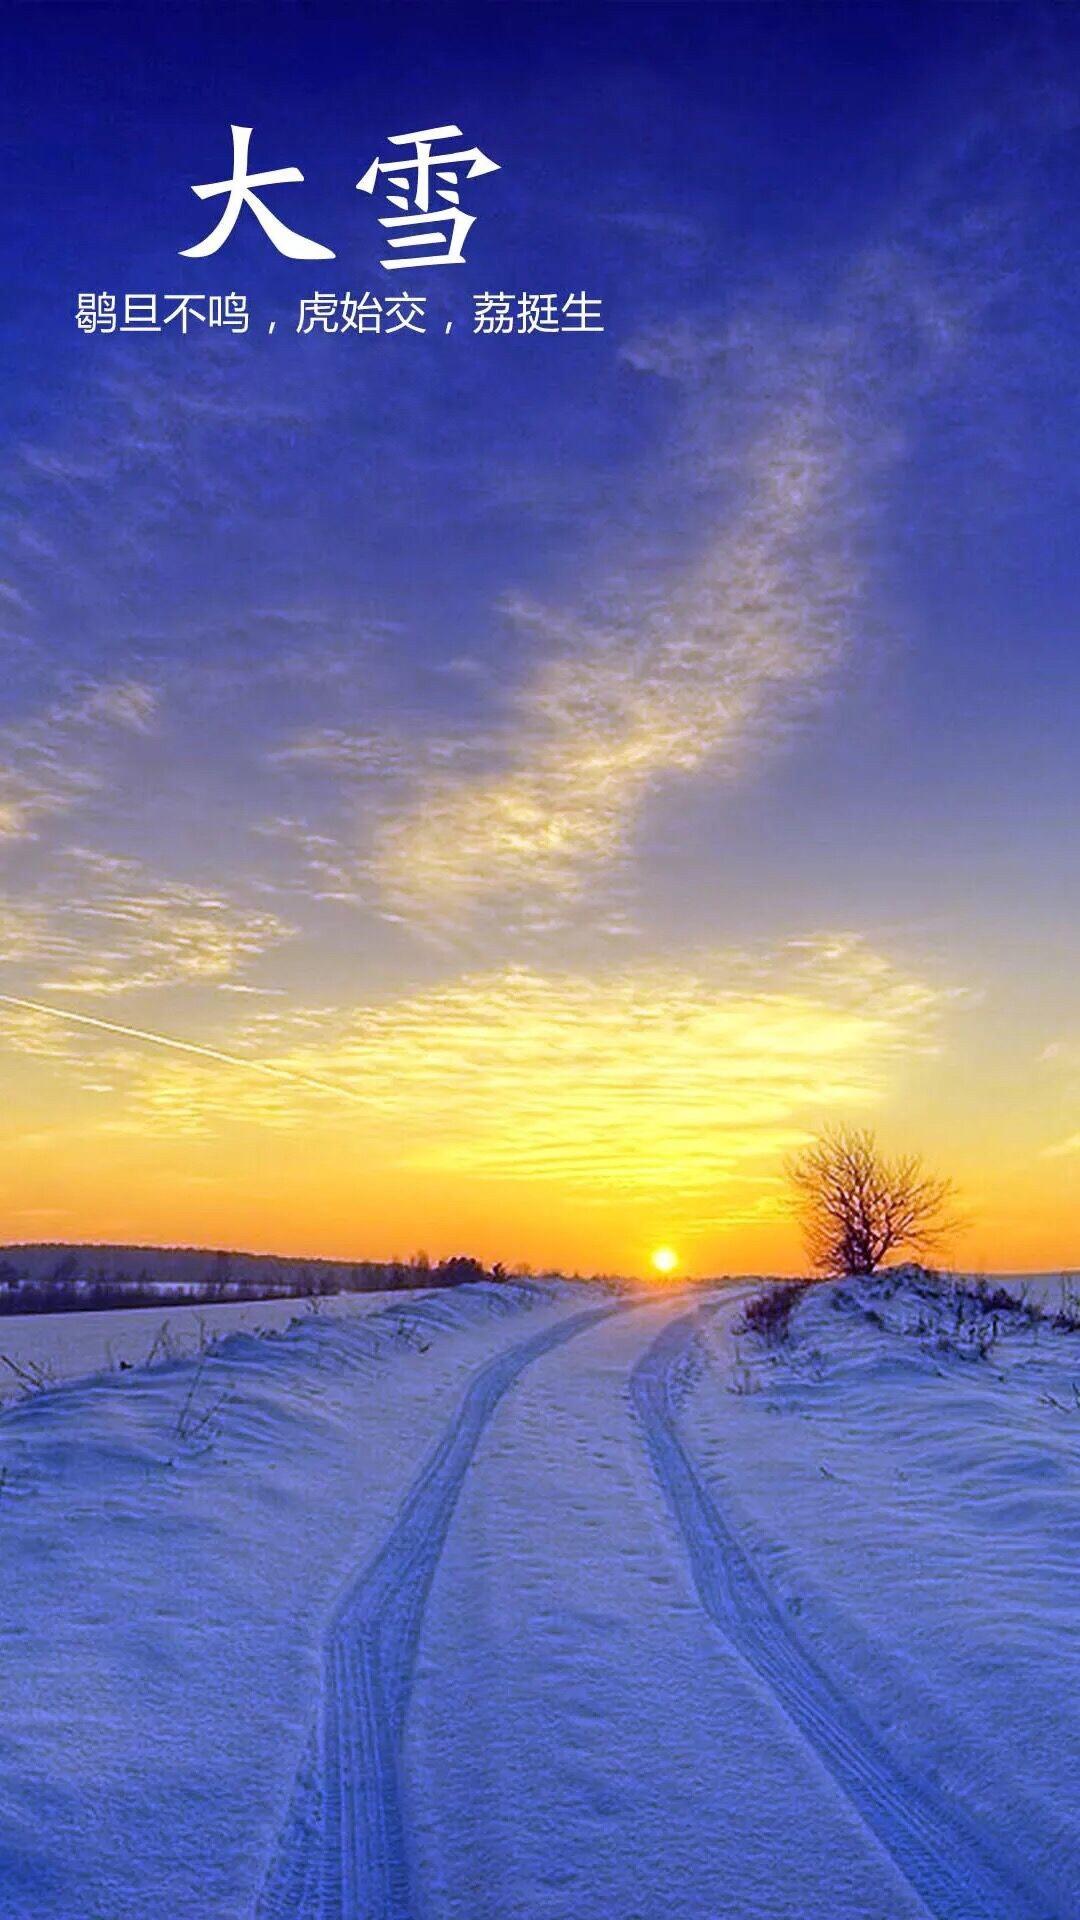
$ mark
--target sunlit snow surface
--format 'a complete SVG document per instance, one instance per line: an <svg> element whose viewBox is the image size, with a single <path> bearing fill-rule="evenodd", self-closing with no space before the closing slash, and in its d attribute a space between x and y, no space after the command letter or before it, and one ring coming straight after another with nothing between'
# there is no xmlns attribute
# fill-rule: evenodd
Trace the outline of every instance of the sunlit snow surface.
<svg viewBox="0 0 1080 1920"><path fill-rule="evenodd" d="M616 1295L551 1283L357 1299L348 1316L303 1311L288 1331L234 1334L204 1354L91 1375L28 1397L0 1415L3 1701L0 1711L0 1914L13 1920L472 1920L1073 1920L1080 1869L1080 1653L1076 1628L1080 1511L1080 1337L1007 1327L982 1359L941 1344L918 1297L852 1285L811 1290L776 1348L738 1330L748 1289ZM97 1365L91 1317L127 1339L127 1315L67 1316L38 1333ZM226 1314L278 1315L258 1304L203 1311L212 1338Z"/></svg>

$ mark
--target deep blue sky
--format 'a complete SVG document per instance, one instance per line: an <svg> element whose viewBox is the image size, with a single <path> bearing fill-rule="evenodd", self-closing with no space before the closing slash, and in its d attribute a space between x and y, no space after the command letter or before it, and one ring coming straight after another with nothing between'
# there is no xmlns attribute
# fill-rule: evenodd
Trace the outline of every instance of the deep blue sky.
<svg viewBox="0 0 1080 1920"><path fill-rule="evenodd" d="M910 1134L985 1133L988 1084L1011 1117L990 1144L1026 1196L1061 1180L1074 1100L1077 752L1077 309L1080 15L1006 6L21 7L7 10L3 350L4 856L10 990L237 1049L301 1046L305 1007L338 1026L312 1044L332 1079L349 1073L340 1035L371 1005L529 966L560 1000L567 968L602 999L613 977L690 972L728 994L741 966L782 1002L794 953L839 933L862 957L834 994L865 1010L871 977L924 993L933 1039L911 1037L910 1060L943 1060L894 1074L877 1059L845 1094L801 1084L768 1122L763 1157L838 1100L877 1102ZM463 189L475 221L463 267L385 274L376 202L354 185L392 133L453 121L501 167ZM180 258L219 217L190 187L229 173L230 121L253 126L253 167L300 166L305 183L265 191L275 213L338 254L327 264L282 259L248 212L212 260ZM253 310L249 336L85 337L73 325L79 292L236 290ZM473 293L582 290L603 298L602 337L481 339L470 334ZM424 339L297 338L301 294L425 292L434 328ZM35 1121L90 1088L87 1038L75 1050L76 1085L26 1082ZM238 986L257 987L301 1024L259 1029ZM110 1064L108 1085L153 1104L137 1060ZM198 900L210 890L222 938L201 966ZM642 1128L669 1124L669 1087L641 1107ZM704 1248L717 1220L673 1199ZM194 944L187 964L167 958L174 922Z"/></svg>

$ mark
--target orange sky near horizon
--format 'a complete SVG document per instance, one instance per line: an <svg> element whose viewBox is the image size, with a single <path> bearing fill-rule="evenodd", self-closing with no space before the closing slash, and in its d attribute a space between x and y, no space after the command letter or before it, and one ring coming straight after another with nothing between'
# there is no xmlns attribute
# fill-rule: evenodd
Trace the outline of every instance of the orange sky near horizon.
<svg viewBox="0 0 1080 1920"><path fill-rule="evenodd" d="M1001 1097L988 1112L968 1071L973 1047L964 1009L850 940L776 959L596 976L543 976L523 970L369 1004L361 1013L291 1029L280 1013L231 1042L261 1053L229 1053L220 1031L204 1032L212 1058L119 1035L117 1019L70 1021L32 1010L1 1009L14 1064L0 1175L0 1238L205 1245L353 1260L468 1251L487 1261L580 1272L646 1273L655 1247L676 1246L681 1273L800 1272L804 1259L783 1176L784 1157L824 1124L870 1124L885 1149L917 1150L956 1183L960 1224L942 1255L974 1271L1047 1271L1076 1265L1075 1153L1055 1149L1055 1078L1038 1110Z"/></svg>

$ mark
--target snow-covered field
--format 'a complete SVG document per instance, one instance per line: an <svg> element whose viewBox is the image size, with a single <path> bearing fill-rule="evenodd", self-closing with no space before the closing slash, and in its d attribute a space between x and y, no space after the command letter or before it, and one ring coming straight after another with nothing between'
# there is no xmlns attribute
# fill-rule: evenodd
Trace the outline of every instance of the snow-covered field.
<svg viewBox="0 0 1080 1920"><path fill-rule="evenodd" d="M281 1331L294 1321L314 1314L337 1318L385 1312L389 1304L403 1300L401 1293L349 1293L338 1295L175 1306L0 1316L0 1406L26 1396L27 1391L101 1372L121 1371L172 1358L192 1357L230 1333Z"/></svg>
<svg viewBox="0 0 1080 1920"><path fill-rule="evenodd" d="M197 1354L70 1380L0 1415L3 1695L0 1711L0 1914L8 1920L763 1920L1076 1920L1080 1879L1080 1635L1076 1635L1080 1499L1080 1336L1002 1323L983 1356L961 1350L918 1298L848 1284L809 1291L777 1345L739 1329L751 1288L618 1295L584 1285L548 1283L355 1298L263 1337L242 1331ZM80 1319L143 1320L143 1315L64 1316L54 1332L97 1354ZM265 1327L285 1303L202 1309L204 1321L245 1313Z"/></svg>

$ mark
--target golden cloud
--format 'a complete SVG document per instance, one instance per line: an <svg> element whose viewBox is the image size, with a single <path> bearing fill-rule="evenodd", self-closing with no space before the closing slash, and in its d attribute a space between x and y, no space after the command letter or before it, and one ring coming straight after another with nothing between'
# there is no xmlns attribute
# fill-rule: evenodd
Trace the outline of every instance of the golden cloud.
<svg viewBox="0 0 1080 1920"><path fill-rule="evenodd" d="M433 778L415 803L377 827L372 867L388 900L404 909L443 912L484 893L572 893L622 853L637 808L664 775L737 762L774 722L788 692L819 683L839 654L844 616L855 590L850 568L825 531L841 469L839 444L815 398L803 399L753 452L748 502L727 533L710 541L701 557L663 602L639 619L629 613L605 627L515 602L508 611L547 639L552 655L519 697L499 770L467 779Z"/></svg>
<svg viewBox="0 0 1080 1920"><path fill-rule="evenodd" d="M298 1128L346 1125L361 1144L374 1142L400 1166L484 1178L553 1182L578 1194L661 1192L686 1199L709 1192L749 1161L768 1161L834 1110L862 1110L887 1092L905 1059L930 1049L947 994L891 965L853 937L793 944L770 956L733 953L703 957L694 965L625 968L597 976L511 967L334 1013L263 1010L228 1044L257 1070L248 1074L180 1057L151 1060L127 1052L128 1110L147 1126L182 1132L253 1124Z"/></svg>

